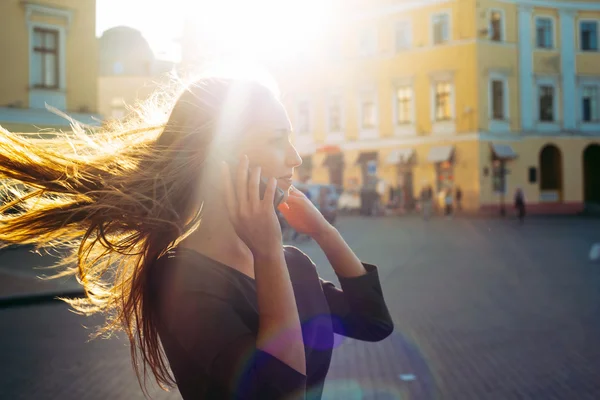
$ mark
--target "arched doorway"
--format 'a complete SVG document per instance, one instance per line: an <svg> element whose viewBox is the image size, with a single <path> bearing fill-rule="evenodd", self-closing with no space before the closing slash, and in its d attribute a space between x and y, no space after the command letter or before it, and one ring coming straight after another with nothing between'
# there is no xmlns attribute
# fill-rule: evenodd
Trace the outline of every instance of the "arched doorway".
<svg viewBox="0 0 600 400"><path fill-rule="evenodd" d="M554 145L547 145L541 150L539 159L540 171L540 200L546 202L558 202L562 200L562 182L562 157L560 149Z"/></svg>
<svg viewBox="0 0 600 400"><path fill-rule="evenodd" d="M596 204L600 205L600 145L596 144L591 144L583 151L583 175L584 197L585 204Z"/></svg>

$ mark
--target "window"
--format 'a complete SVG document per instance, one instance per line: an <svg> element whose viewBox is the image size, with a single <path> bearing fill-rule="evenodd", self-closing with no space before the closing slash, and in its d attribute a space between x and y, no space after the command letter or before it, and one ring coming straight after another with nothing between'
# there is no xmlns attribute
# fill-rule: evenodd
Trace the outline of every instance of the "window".
<svg viewBox="0 0 600 400"><path fill-rule="evenodd" d="M493 10L490 15L490 37L492 41L502 41L503 34L502 29L502 13L497 10Z"/></svg>
<svg viewBox="0 0 600 400"><path fill-rule="evenodd" d="M600 121L600 112L599 107L600 103L599 98L600 91L599 90L599 86L588 85L583 87L582 102L582 121L587 122Z"/></svg>
<svg viewBox="0 0 600 400"><path fill-rule="evenodd" d="M359 44L360 50L360 55L373 55L376 51L376 30L372 28L366 28L361 31Z"/></svg>
<svg viewBox="0 0 600 400"><path fill-rule="evenodd" d="M57 89L59 86L59 65L58 42L58 31L56 30L41 28L34 28L33 33L33 71L35 71L33 79L33 86L40 88Z"/></svg>
<svg viewBox="0 0 600 400"><path fill-rule="evenodd" d="M113 74L116 75L120 75L124 73L124 68L122 63L118 61L117 61L113 63Z"/></svg>
<svg viewBox="0 0 600 400"><path fill-rule="evenodd" d="M396 23L395 30L395 47L397 52L407 49L411 47L411 29L409 21L400 21Z"/></svg>
<svg viewBox="0 0 600 400"><path fill-rule="evenodd" d="M549 49L553 48L553 21L551 18L541 17L536 19L536 42L538 48Z"/></svg>
<svg viewBox="0 0 600 400"><path fill-rule="evenodd" d="M432 20L433 28L433 45L441 44L445 43L449 41L449 32L450 34L449 26L450 18L449 14L443 13L445 14L438 14L434 15Z"/></svg>
<svg viewBox="0 0 600 400"><path fill-rule="evenodd" d="M505 103L504 82L501 80L492 80L491 83L492 117L495 120L501 120L505 119Z"/></svg>
<svg viewBox="0 0 600 400"><path fill-rule="evenodd" d="M341 103L339 97L335 97L331 99L329 107L329 113L328 111L329 119L329 132L337 132L341 131Z"/></svg>
<svg viewBox="0 0 600 400"><path fill-rule="evenodd" d="M539 120L542 122L555 122L554 107L555 88L552 85L539 85Z"/></svg>
<svg viewBox="0 0 600 400"><path fill-rule="evenodd" d="M408 124L412 123L412 88L408 87L402 87L397 89L396 93L397 113L397 124Z"/></svg>
<svg viewBox="0 0 600 400"><path fill-rule="evenodd" d="M528 172L528 182L531 183L537 183L537 171L536 167L529 167Z"/></svg>
<svg viewBox="0 0 600 400"><path fill-rule="evenodd" d="M451 84L448 82L437 82L435 85L435 120L438 121L450 120L452 116L451 109Z"/></svg>
<svg viewBox="0 0 600 400"><path fill-rule="evenodd" d="M582 51L598 51L598 21L582 21L580 24L580 47Z"/></svg>
<svg viewBox="0 0 600 400"><path fill-rule="evenodd" d="M363 101L361 108L362 116L362 128L365 129L374 128L376 125L376 107L374 101Z"/></svg>
<svg viewBox="0 0 600 400"><path fill-rule="evenodd" d="M310 122L310 118L309 105L307 101L302 101L298 103L298 133L306 133L310 130L309 126Z"/></svg>

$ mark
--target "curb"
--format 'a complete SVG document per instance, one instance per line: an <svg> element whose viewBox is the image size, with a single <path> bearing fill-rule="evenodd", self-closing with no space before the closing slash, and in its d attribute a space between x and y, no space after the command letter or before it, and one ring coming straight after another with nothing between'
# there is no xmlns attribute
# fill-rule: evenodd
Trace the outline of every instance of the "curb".
<svg viewBox="0 0 600 400"><path fill-rule="evenodd" d="M78 290L67 290L58 292L23 295L0 297L0 309L45 304L56 302L63 302L58 297L69 298L85 298L85 291L76 289Z"/></svg>

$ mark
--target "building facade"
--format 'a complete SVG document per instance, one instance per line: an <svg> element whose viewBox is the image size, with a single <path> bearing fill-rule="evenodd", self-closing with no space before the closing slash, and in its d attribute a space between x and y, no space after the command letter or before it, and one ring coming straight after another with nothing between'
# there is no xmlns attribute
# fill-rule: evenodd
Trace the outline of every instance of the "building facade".
<svg viewBox="0 0 600 400"><path fill-rule="evenodd" d="M85 124L97 124L97 76L98 64L95 31L95 0L39 0L33 1L5 0L0 2L0 25L4 34L0 38L0 51L5 61L0 68L0 126L15 132L35 132L41 129L68 129L69 121L47 110L46 104L64 112L73 118Z"/></svg>
<svg viewBox="0 0 600 400"><path fill-rule="evenodd" d="M168 81L168 74L176 65L172 62L157 59L147 41L138 30L124 26L118 26L105 31L98 40L99 46L98 108L100 113L106 120L123 118L129 111L128 107L133 106L138 102L146 100L156 91L160 89L161 84L167 85Z"/></svg>
<svg viewBox="0 0 600 400"><path fill-rule="evenodd" d="M273 68L295 128L294 141L305 161L297 177L349 186L363 186L382 179L389 188L401 188L403 201L410 205L424 186L430 185L436 193L461 188L463 208L476 212L498 212L504 203L510 206L515 188L523 188L530 212L553 213L578 213L588 204L600 202L600 1L504 0L417 0L357 2L354 12L347 12L329 41L319 47L311 61L296 60L293 64Z"/></svg>

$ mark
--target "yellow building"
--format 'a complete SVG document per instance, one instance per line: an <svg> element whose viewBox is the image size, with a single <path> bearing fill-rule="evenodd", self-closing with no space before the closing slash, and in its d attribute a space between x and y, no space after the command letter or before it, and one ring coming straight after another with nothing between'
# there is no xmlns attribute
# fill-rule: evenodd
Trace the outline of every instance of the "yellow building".
<svg viewBox="0 0 600 400"><path fill-rule="evenodd" d="M305 59L297 59L290 65L273 67L296 130L294 141L306 162L298 174L318 182L329 182L347 186L372 182L371 176L384 180L389 188L401 187L405 204L409 207L424 185L431 185L436 193L461 188L463 208L470 211L498 212L502 202L511 205L513 192L520 186L524 191L529 212L572 213L582 211L585 203L600 203L600 1L506 0L446 0L380 1L364 2L361 8L339 17L342 21L330 40Z"/></svg>
<svg viewBox="0 0 600 400"><path fill-rule="evenodd" d="M97 108L97 53L95 33L95 0L38 0L34 1L4 0L0 2L0 24L3 34L0 38L0 53L4 56L0 68L0 125L11 131L22 132L34 132L44 128L68 129L69 122L45 109L47 104L65 112L76 120L88 124L98 124L95 120Z"/></svg>

